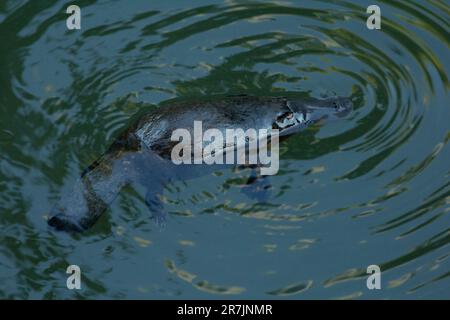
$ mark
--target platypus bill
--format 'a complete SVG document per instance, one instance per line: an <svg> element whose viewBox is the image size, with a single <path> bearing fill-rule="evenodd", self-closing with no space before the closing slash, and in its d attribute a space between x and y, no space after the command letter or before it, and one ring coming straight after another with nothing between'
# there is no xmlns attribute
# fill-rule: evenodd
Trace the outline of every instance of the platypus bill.
<svg viewBox="0 0 450 320"><path fill-rule="evenodd" d="M181 128L193 131L194 121L202 121L204 130L215 128L221 131L231 128L240 128L244 130L252 128L256 130L277 128L281 138L295 134L312 124L326 120L343 118L351 111L352 105L350 98L339 97L326 99L291 99L283 97L271 97L267 98L246 96L232 96L209 101L174 103L145 114L115 140L106 153L84 170L71 193L61 199L51 212L48 224L58 230L79 232L89 229L114 200L125 185L136 183L143 185L146 189L145 201L156 223L162 223L165 218L163 204L160 200L165 185L172 181L190 179L209 172L205 167L214 167L210 165L175 165L171 160L171 150L174 145L170 138L174 130ZM261 188L262 178L256 165L255 172L248 180L248 186L243 189L247 194L260 200L267 196L265 188Z"/></svg>

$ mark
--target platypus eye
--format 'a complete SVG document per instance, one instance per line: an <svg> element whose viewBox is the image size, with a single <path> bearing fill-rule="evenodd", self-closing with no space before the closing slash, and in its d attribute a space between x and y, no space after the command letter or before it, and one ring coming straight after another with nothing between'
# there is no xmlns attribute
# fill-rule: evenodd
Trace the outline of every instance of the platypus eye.
<svg viewBox="0 0 450 320"><path fill-rule="evenodd" d="M291 126L296 124L296 121L293 113L291 112L286 112L278 116L274 123L272 124L272 128L275 129L283 129Z"/></svg>

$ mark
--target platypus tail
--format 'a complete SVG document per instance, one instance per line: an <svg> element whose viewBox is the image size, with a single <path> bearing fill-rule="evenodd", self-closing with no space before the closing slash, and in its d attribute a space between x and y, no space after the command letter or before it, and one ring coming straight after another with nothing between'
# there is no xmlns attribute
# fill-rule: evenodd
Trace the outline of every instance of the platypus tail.
<svg viewBox="0 0 450 320"><path fill-rule="evenodd" d="M129 140L129 135L124 134L122 137L127 137L127 140L119 138L100 159L96 160L92 165L85 169L69 194L64 195L56 206L52 209L48 224L58 230L77 232L89 229L116 198L122 188L132 180L135 166L134 162L138 156L137 147L134 140L131 144Z"/></svg>

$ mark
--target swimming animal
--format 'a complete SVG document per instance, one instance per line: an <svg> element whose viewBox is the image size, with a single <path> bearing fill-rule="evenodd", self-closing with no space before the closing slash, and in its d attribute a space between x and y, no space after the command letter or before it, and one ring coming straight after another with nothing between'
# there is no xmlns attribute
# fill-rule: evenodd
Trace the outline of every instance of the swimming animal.
<svg viewBox="0 0 450 320"><path fill-rule="evenodd" d="M274 97L257 97L244 95L223 97L217 99L170 103L143 115L120 135L103 155L85 169L69 194L61 198L51 211L48 224L58 230L77 232L89 229L114 200L124 186L137 183L146 188L145 202L157 223L162 223L166 216L161 198L164 186L173 181L190 179L214 170L215 166L187 164L176 165L171 159L173 148L179 143L171 139L174 131L181 128L188 132L194 132L194 122L201 121L204 130L215 128L220 132L233 128L250 129L277 129L280 138L290 136L313 124L326 120L344 118L352 108L351 98L337 97L325 99ZM249 195L259 200L267 194L267 186L263 185L264 177L260 174L260 164L252 164L253 171L244 190ZM223 149L236 150L241 147L238 142L230 143L223 143ZM195 141L190 141L194 148L189 150L195 150Z"/></svg>

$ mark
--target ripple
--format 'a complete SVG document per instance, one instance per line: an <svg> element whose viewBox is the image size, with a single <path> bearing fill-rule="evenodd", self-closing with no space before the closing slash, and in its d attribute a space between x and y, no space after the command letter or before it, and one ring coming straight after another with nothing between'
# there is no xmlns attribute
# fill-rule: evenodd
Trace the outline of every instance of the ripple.
<svg viewBox="0 0 450 320"><path fill-rule="evenodd" d="M245 289L241 287L236 286L232 286L228 287L217 285L205 280L200 280L193 282L197 277L197 275L191 273L176 267L174 261L166 260L166 266L170 272L174 273L182 280L189 283L192 283L193 286L199 290L202 291L213 294L230 295L234 295L241 294Z"/></svg>
<svg viewBox="0 0 450 320"><path fill-rule="evenodd" d="M281 296L294 295L299 294L307 290L312 286L313 282L311 280L305 283L295 284L294 284L272 291L268 292L268 294L272 295Z"/></svg>

